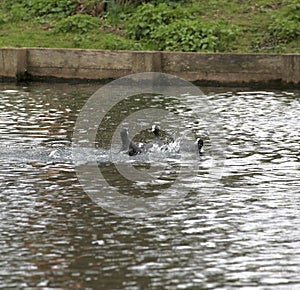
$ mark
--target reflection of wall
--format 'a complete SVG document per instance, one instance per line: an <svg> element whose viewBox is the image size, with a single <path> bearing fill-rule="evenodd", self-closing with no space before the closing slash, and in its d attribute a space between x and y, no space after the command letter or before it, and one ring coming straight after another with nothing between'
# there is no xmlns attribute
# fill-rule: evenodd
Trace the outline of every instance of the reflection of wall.
<svg viewBox="0 0 300 290"><path fill-rule="evenodd" d="M188 81L193 81L205 84L214 84L219 83L223 85L259 84L266 85L300 85L300 54L237 54L169 52L145 51L121 51L99 50L65 49L25 48L2 48L0 52L0 78L22 78L30 76L34 79L60 78L67 79L90 79L99 80L115 79L132 73L152 71L161 72L177 75Z"/></svg>

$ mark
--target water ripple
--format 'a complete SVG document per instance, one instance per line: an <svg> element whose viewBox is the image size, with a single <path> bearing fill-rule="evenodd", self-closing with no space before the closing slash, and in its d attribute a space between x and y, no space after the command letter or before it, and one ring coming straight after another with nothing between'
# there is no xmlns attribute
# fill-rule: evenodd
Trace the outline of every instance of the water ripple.
<svg viewBox="0 0 300 290"><path fill-rule="evenodd" d="M0 288L119 289L298 289L300 285L300 245L299 230L300 178L299 147L300 141L299 92L257 91L241 91L212 88L205 97L211 103L211 113L218 115L219 128L223 129L225 165L222 178L216 179L210 173L212 145L204 123L189 123L197 134L203 135L206 141L205 155L199 159L199 170L194 178L183 180L185 188L189 188L189 193L177 207L166 214L145 219L127 219L112 215L93 203L85 193L78 181L70 149L72 133L78 112L87 98L98 88L94 85L37 84L24 87L2 84L0 88L0 188ZM142 156L133 160L126 155L109 155L107 149L97 148L96 153L100 166L114 182L128 190L128 184L118 178L112 167L112 162L127 163L146 168L155 160L163 165L166 160ZM165 106L182 114L190 114L173 99L167 99ZM182 100L197 110L198 97L186 94ZM87 150L82 150L82 162L92 162L95 155ZM129 188L142 188L145 192L149 190L145 184L139 183ZM154 107L163 100L158 95L152 99ZM131 105L138 107L143 98L139 96ZM173 173L170 166L166 171L166 177ZM175 163L174 156L165 156L172 159Z"/></svg>

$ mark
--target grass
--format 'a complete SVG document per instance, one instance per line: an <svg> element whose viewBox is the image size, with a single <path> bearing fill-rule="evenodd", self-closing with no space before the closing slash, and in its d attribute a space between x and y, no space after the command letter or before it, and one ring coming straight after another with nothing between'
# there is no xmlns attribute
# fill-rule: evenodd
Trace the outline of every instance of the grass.
<svg viewBox="0 0 300 290"><path fill-rule="evenodd" d="M102 49L132 49L136 44L131 40L129 40L115 33L107 32L101 29L96 29L85 34L63 33L54 33L52 29L46 29L45 25L29 22L20 21L13 23L7 23L2 25L0 31L0 47L35 47L58 48L79 48Z"/></svg>
<svg viewBox="0 0 300 290"><path fill-rule="evenodd" d="M135 8L129 6L123 7L117 6L110 10L107 15L99 17L99 27L91 29L84 33L63 33L55 31L54 27L58 23L60 19L53 19L29 17L24 17L24 13L16 8L14 12L7 10L7 6L3 5L7 0L0 0L0 47L32 47L105 49L138 50L147 50L152 48L143 40L138 41L130 39L126 34L125 27L130 15ZM282 1L268 0L259 0L254 2L250 0L199 0L187 2L180 4L187 9L195 9L197 17L204 19L209 23L215 20L224 20L237 27L237 37L235 41L228 52L248 53L252 52L257 53L300 53L300 36L288 42L278 42L271 37L268 27L272 20L270 16L272 12L282 8ZM12 2L21 2L14 0L9 0Z"/></svg>

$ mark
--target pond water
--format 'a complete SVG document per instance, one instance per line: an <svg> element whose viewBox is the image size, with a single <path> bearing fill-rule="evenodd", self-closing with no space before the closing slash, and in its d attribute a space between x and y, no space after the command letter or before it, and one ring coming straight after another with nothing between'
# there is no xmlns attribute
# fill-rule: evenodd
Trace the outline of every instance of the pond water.
<svg viewBox="0 0 300 290"><path fill-rule="evenodd" d="M0 84L0 267L0 288L95 289L300 289L300 91L291 91L215 88L205 88L202 96L183 94L180 101L196 109L200 99L209 101L211 112L216 116L214 130L207 130L208 122L190 122L178 130L189 130L205 141L202 155L194 159L192 164L182 164L184 160L176 155L158 151L132 158L121 152L109 151L109 141L124 112L141 106L156 107L162 106L183 115L188 115L189 111L180 107L176 98L136 96L124 103L107 117L107 130L97 132L96 154L89 153L90 148L82 148L81 160L74 162L72 151L72 136L78 115L88 98L100 87L96 84L31 84L23 87L11 84ZM94 202L78 180L78 167L88 168L95 157L98 166L110 184L102 187L108 195L112 187L116 187L126 196L156 196L178 177L177 170L180 166L184 172L190 171L192 176L184 177L172 187L174 192L186 191L175 206L160 214L131 218L113 213ZM128 182L125 178L121 178L116 169L117 164L132 165L142 172L150 169L154 175L157 168L165 168L157 186L148 186L147 182ZM169 120L170 129L163 130L163 139L171 141L176 139L174 120ZM150 128L135 138L144 141L151 137ZM218 170L212 165L214 159L219 159ZM212 135L214 131L220 135L216 141ZM219 147L214 150L214 143L219 142Z"/></svg>

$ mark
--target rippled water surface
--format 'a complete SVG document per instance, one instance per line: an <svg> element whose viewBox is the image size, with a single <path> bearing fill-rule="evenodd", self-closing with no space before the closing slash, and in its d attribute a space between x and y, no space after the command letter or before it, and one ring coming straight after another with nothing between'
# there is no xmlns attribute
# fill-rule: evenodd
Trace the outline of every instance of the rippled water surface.
<svg viewBox="0 0 300 290"><path fill-rule="evenodd" d="M285 91L240 89L204 88L204 96L181 95L180 105L175 98L137 96L124 103L107 117L107 130L98 133L96 149L86 148L82 150L81 160L75 164L71 153L73 129L79 112L89 97L98 89L99 85L45 84L33 84L26 86L17 86L10 84L0 84L0 288L111 289L300 289L300 96L299 91ZM164 131L162 137L170 142L176 140L175 130L191 130L196 137L204 138L204 153L194 160L192 168L175 154L154 152L133 158L117 151L108 151L112 132L120 122L120 116L131 108L163 106L179 115L188 116L190 112L181 107L183 103L193 108L197 116L200 100L205 100L210 104L211 124L195 118L184 127L172 129L173 120L169 120L171 129ZM109 194L112 186L125 195L139 197L157 196L178 178L177 169L181 167L192 176L183 176L173 188L173 192L187 191L183 197L174 208L157 216L130 218L108 212L93 201L85 192L77 177L76 167L87 166L95 160L109 184L102 190ZM131 182L121 177L116 168L120 164L130 164L142 172L151 168L153 175L164 166L163 174L157 177L155 185L144 182ZM151 136L150 130L136 137L144 141Z"/></svg>

